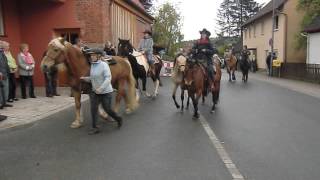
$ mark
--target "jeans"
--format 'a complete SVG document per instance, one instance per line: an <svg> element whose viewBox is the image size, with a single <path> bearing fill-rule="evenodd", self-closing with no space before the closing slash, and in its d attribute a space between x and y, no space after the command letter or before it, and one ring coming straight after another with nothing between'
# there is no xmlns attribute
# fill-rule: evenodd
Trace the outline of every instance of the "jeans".
<svg viewBox="0 0 320 180"><path fill-rule="evenodd" d="M1 106L5 105L7 100L8 100L9 87L8 83L8 79L4 79L6 80L1 80L0 83L0 106Z"/></svg>
<svg viewBox="0 0 320 180"><path fill-rule="evenodd" d="M96 124L98 119L98 107L100 103L107 114L111 116L113 119L118 120L121 118L117 113L112 110L111 105L112 99L112 95L111 93L101 94L97 94L93 92L91 92L90 95L91 112L92 120L92 128L97 128Z"/></svg>
<svg viewBox="0 0 320 180"><path fill-rule="evenodd" d="M44 73L45 80L46 92L46 96L52 95L56 95L57 93L57 75L55 74Z"/></svg>
<svg viewBox="0 0 320 180"><path fill-rule="evenodd" d="M9 76L9 98L7 99L15 99L16 97L16 82L15 73L10 73Z"/></svg>
<svg viewBox="0 0 320 180"><path fill-rule="evenodd" d="M26 84L29 84L29 96L31 97L35 96L34 93L34 87L33 80L33 76L20 76L20 82L21 90L21 94L22 98L26 98Z"/></svg>

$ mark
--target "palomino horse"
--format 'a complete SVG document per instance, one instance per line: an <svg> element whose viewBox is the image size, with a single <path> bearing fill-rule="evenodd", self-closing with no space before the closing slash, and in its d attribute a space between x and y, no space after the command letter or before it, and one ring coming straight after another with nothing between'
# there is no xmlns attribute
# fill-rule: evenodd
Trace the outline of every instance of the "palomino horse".
<svg viewBox="0 0 320 180"><path fill-rule="evenodd" d="M127 57L130 63L133 70L133 74L136 80L136 89L140 89L139 83L138 82L140 78L142 81L142 89L143 93L147 96L151 95L146 91L146 87L147 77L149 69L149 65L145 56L141 53L135 50L133 46L131 44L129 40L127 40L119 39L118 50L118 55L121 56ZM160 72L163 64L161 59L158 57L154 55L153 57L155 61L155 69L154 74L151 70L150 76L154 83L154 91L152 95L154 98L158 95L160 79Z"/></svg>
<svg viewBox="0 0 320 180"><path fill-rule="evenodd" d="M185 72L184 81L184 83L188 92L188 96L192 99L192 101L194 108L194 113L193 118L197 119L199 118L198 107L198 103L201 96L202 96L205 89L206 70L205 69L200 63L188 61Z"/></svg>
<svg viewBox="0 0 320 180"><path fill-rule="evenodd" d="M230 83L231 81L235 81L236 80L235 73L236 68L237 64L237 59L232 53L228 53L225 57L225 59L228 75L229 73L229 79ZM231 77L232 75L232 79Z"/></svg>
<svg viewBox="0 0 320 180"><path fill-rule="evenodd" d="M184 90L186 90L184 84L183 79L184 81L184 75L187 59L185 56L181 55L175 59L175 62L172 75L172 80L174 85L173 90L172 97L177 108L179 109L180 107L176 100L176 91L179 86L181 90L181 103L182 103L181 107L181 111L183 111L184 107L184 102L183 104L184 98Z"/></svg>
<svg viewBox="0 0 320 180"><path fill-rule="evenodd" d="M72 89L75 101L76 107L76 117L75 121L71 124L71 128L78 128L82 126L82 121L80 117L81 99L82 84L79 78L83 76L88 76L90 72L90 66L87 60L82 52L78 49L74 47L70 43L66 41L62 38L55 38L49 43L46 54L42 60L41 65L41 69L44 71L49 71L54 66L60 64L64 64L66 68L69 78L69 84ZM139 105L136 99L135 84L135 80L132 74L132 70L130 65L126 59L119 57L113 57L117 63L114 65L110 65L111 72L112 76L112 85L118 90L116 97L115 110L118 112L121 100L124 96L127 107L127 112L132 111ZM126 84L127 86L127 95L126 92Z"/></svg>
<svg viewBox="0 0 320 180"><path fill-rule="evenodd" d="M213 105L212 106L211 112L213 112L215 111L215 107L219 100L220 90L220 83L222 74L221 69L221 60L218 55L215 54L213 57L214 66L215 72L214 80L213 81L213 85L211 90L212 94Z"/></svg>

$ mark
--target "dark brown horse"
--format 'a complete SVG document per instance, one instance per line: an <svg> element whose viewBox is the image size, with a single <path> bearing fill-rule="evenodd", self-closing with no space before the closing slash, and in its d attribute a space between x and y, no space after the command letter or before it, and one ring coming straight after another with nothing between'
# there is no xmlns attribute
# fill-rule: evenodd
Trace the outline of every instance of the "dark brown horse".
<svg viewBox="0 0 320 180"><path fill-rule="evenodd" d="M65 64L69 80L69 84L72 89L73 95L75 100L76 108L76 117L75 121L71 124L71 128L78 128L82 126L82 122L80 116L81 100L82 84L79 78L83 76L88 76L90 72L90 66L87 60L82 52L78 49L74 47L68 42L67 42L62 38L56 38L51 41L48 46L46 54L42 60L41 65L41 69L44 71L49 71L54 66L61 64ZM132 74L132 70L130 64L126 59L119 57L112 57L118 62L114 65L110 65L111 72L112 76L112 84L117 90L116 100L115 107L115 111L118 111L119 109L121 99L124 98L127 106L127 112L132 111L139 105L136 99L135 84L135 80ZM126 93L126 91L126 84L128 89Z"/></svg>
<svg viewBox="0 0 320 180"><path fill-rule="evenodd" d="M194 113L193 118L197 119L200 117L198 111L198 103L201 96L203 96L203 93L205 89L206 70L205 69L201 64L189 61L187 64L185 72L184 80L184 84L186 87L188 92L188 96L191 98L194 108Z"/></svg>

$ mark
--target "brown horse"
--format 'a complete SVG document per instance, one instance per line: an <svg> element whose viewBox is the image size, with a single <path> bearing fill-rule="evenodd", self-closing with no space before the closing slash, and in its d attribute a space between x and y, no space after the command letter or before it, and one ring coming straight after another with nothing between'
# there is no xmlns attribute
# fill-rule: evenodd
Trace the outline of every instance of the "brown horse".
<svg viewBox="0 0 320 180"><path fill-rule="evenodd" d="M41 69L44 71L49 71L54 66L60 64L65 64L67 72L69 76L69 84L72 89L73 95L75 100L76 108L76 117L75 121L71 124L71 128L78 128L82 126L82 122L80 116L81 100L82 84L79 78L83 76L88 76L90 72L90 66L87 60L82 52L78 49L74 47L70 43L66 41L62 38L56 38L51 41L48 46L46 54L42 60L41 65ZM111 72L112 76L112 84L117 90L116 100L115 107L115 111L118 111L121 100L124 96L127 107L127 112L132 111L139 105L136 99L135 84L135 80L132 74L132 70L130 65L126 59L119 57L113 57L116 61L116 65L110 65ZM126 95L126 84L128 90Z"/></svg>
<svg viewBox="0 0 320 180"><path fill-rule="evenodd" d="M176 100L176 91L179 86L181 90L181 103L182 103L181 107L181 111L185 110L184 109L184 102L183 104L184 98L184 94L185 88L183 80L184 80L184 75L187 59L185 56L181 55L175 59L175 60L172 77L172 80L174 85L173 90L172 97L177 108L179 109L180 107Z"/></svg>
<svg viewBox="0 0 320 180"><path fill-rule="evenodd" d="M228 74L229 74L229 82L237 80L236 79L235 74L237 63L237 58L231 53L229 53L225 56L225 60ZM232 79L231 77L232 75Z"/></svg>
<svg viewBox="0 0 320 180"><path fill-rule="evenodd" d="M202 96L205 89L206 70L205 69L201 64L189 61L187 64L185 72L184 81L184 83L188 92L188 96L192 99L192 101L194 108L194 113L193 118L197 119L199 118L198 107L198 103L201 96Z"/></svg>

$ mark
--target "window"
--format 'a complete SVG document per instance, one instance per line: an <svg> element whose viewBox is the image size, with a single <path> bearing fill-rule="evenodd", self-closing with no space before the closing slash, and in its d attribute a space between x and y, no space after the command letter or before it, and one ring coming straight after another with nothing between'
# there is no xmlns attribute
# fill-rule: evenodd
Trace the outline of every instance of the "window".
<svg viewBox="0 0 320 180"><path fill-rule="evenodd" d="M262 21L261 24L261 35L264 35L264 21Z"/></svg>
<svg viewBox="0 0 320 180"><path fill-rule="evenodd" d="M277 30L279 29L279 16L275 16L274 22L275 24L274 25L274 29Z"/></svg>
<svg viewBox="0 0 320 180"><path fill-rule="evenodd" d="M55 33L60 36L64 38L66 40L72 44L75 44L76 39L79 38L80 31L81 30L76 28L72 29L74 28L68 29L69 28L65 29L55 29Z"/></svg>
<svg viewBox="0 0 320 180"><path fill-rule="evenodd" d="M0 36L4 36L5 34L4 25L3 10L2 5L2 1L0 1Z"/></svg>

